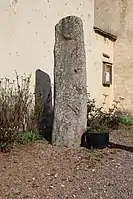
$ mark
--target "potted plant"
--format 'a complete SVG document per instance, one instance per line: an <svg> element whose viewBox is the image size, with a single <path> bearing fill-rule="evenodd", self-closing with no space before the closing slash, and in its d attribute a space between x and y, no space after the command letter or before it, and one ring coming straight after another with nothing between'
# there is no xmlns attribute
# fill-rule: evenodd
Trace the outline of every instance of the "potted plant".
<svg viewBox="0 0 133 199"><path fill-rule="evenodd" d="M106 101L107 95L103 95L105 96L104 102L101 107L97 108L95 101L95 100L90 98L90 96L88 97L87 106L87 130L84 135L82 139L82 143L85 147L90 148L104 148L108 146L109 142L109 134L111 130L115 127L115 128L119 126L119 118L116 113L116 109L118 108L118 103L119 105L120 101L114 101L111 108L109 110L105 110L104 106Z"/></svg>

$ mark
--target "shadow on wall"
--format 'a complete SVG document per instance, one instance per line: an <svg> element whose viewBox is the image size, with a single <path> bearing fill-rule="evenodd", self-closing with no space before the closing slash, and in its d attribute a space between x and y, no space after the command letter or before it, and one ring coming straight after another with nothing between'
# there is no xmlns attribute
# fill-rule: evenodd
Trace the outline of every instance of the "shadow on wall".
<svg viewBox="0 0 133 199"><path fill-rule="evenodd" d="M52 139L52 135L53 119L53 114L52 101L52 97L51 82L50 78L48 74L44 72L39 69L36 70L35 79L35 108L38 112L37 107L40 107L41 104L41 106L42 114L40 119L38 121L39 131L41 136L45 138L45 139L51 143Z"/></svg>

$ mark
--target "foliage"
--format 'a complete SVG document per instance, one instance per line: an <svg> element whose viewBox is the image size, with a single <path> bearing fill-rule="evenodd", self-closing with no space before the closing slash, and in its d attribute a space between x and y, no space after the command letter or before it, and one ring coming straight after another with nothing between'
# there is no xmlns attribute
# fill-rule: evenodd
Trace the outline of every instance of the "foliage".
<svg viewBox="0 0 133 199"><path fill-rule="evenodd" d="M31 78L30 74L29 76L24 75L24 77L19 78L18 74L16 72L16 79L12 81L11 81L7 78L1 79L0 82L0 148L5 147L5 148L11 146L14 142L16 140L17 136L20 132L28 132L35 131L38 127L38 122L41 117L42 111L42 106L41 102L37 108L36 106L36 110L35 112L34 94L30 92L30 82Z"/></svg>
<svg viewBox="0 0 133 199"><path fill-rule="evenodd" d="M120 119L120 124L122 124L126 126L133 126L133 116L121 116Z"/></svg>
<svg viewBox="0 0 133 199"><path fill-rule="evenodd" d="M124 131L129 131L133 132L133 116L128 114L124 114L123 116L123 113L120 117L120 128L126 130Z"/></svg>
<svg viewBox="0 0 133 199"><path fill-rule="evenodd" d="M25 131L27 132L22 132L18 134L17 141L22 144L25 144L30 142L34 142L38 140L42 139L38 131Z"/></svg>
<svg viewBox="0 0 133 199"><path fill-rule="evenodd" d="M110 110L105 110L105 106L107 97L107 95L104 95L104 101L102 105L102 106L97 108L96 103L94 99L91 99L90 95L88 95L87 106L87 131L91 133L108 133L111 129L118 128L119 124L119 116L117 115L117 111L120 101L120 100L118 101L114 100L111 108L108 109Z"/></svg>

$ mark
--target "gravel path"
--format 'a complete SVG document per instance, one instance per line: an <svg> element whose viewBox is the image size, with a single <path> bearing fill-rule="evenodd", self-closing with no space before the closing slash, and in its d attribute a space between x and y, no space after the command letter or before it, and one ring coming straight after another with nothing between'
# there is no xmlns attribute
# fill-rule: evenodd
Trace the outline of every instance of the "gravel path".
<svg viewBox="0 0 133 199"><path fill-rule="evenodd" d="M50 199L112 199L133 199L133 147L132 149L133 141L133 133L128 131L129 132L121 131L112 132L111 141L117 144L113 146L117 148L107 148L103 150L87 150L82 148L78 151L65 148L53 147L44 142L40 142L29 144L13 150L12 152L5 154L0 152L0 199Z"/></svg>

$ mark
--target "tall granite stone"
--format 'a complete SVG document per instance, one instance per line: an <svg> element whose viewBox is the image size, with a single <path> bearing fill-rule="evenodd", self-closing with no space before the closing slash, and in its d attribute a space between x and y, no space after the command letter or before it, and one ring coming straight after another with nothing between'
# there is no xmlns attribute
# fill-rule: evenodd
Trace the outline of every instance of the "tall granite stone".
<svg viewBox="0 0 133 199"><path fill-rule="evenodd" d="M84 42L83 24L81 19L75 16L69 16L64 18L56 25L55 30L55 40L54 55L55 59L54 74L55 83L54 88L54 120L53 127L52 140L53 144L62 146L66 146L72 148L76 148L80 146L81 141L81 137L86 129L87 101L86 76L86 62Z"/></svg>

